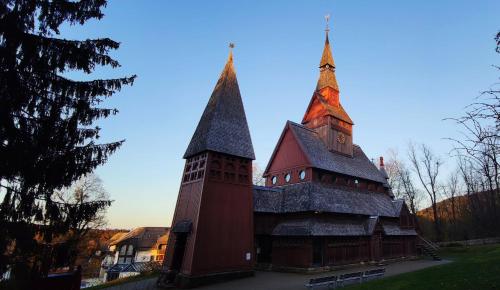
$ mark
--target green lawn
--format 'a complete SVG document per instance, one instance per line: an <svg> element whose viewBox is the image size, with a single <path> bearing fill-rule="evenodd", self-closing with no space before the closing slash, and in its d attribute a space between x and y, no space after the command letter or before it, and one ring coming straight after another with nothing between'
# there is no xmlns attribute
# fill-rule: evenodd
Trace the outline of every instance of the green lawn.
<svg viewBox="0 0 500 290"><path fill-rule="evenodd" d="M466 289L477 290L500 289L500 245L490 245L486 246L464 247L451 248L442 250L440 254L443 258L453 260L452 263L429 268L414 272L399 275L348 287L342 288L348 290L371 290L420 289L426 290L433 289L445 290L452 289Z"/></svg>

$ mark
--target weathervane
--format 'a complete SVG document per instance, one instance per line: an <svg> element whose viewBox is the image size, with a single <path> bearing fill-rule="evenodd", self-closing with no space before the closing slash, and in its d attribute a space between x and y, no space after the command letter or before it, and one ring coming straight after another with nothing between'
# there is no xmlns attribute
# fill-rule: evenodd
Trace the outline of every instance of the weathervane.
<svg viewBox="0 0 500 290"><path fill-rule="evenodd" d="M325 15L326 25L326 29L324 30L328 33L330 31L329 26L330 14L326 14L328 15Z"/></svg>
<svg viewBox="0 0 500 290"><path fill-rule="evenodd" d="M236 45L232 42L229 43L229 48L232 50L235 46Z"/></svg>

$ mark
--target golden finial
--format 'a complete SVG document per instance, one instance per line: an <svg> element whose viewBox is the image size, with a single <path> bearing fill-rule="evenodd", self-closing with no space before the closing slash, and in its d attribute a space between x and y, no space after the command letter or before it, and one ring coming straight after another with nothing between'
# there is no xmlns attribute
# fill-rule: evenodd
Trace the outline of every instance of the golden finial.
<svg viewBox="0 0 500 290"><path fill-rule="evenodd" d="M330 31L329 26L330 14L326 14L328 15L325 15L326 25L326 29L324 30L328 33Z"/></svg>

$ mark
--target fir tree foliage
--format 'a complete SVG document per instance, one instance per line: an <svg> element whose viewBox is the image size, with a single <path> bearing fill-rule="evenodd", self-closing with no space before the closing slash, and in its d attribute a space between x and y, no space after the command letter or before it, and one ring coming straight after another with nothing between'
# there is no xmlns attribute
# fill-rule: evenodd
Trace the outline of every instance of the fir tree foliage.
<svg viewBox="0 0 500 290"><path fill-rule="evenodd" d="M107 4L105 0L0 0L0 203L0 274L10 264L15 278L20 279L27 275L44 275L53 264L57 249L52 242L54 238L67 232L86 219L90 219L100 210L110 205L110 200L97 200L76 204L60 202L54 199L54 192L71 184L107 161L108 157L122 145L123 140L109 143L98 143L100 128L94 124L97 120L107 118L117 113L117 109L102 107L102 102L120 90L125 85L132 85L136 76L112 79L76 80L67 77L68 72L77 71L90 74L99 66L119 67L120 63L109 55L110 51L118 49L120 44L108 38L77 40L69 40L58 37L61 24L82 25L90 19L101 19L104 15L102 10Z"/></svg>

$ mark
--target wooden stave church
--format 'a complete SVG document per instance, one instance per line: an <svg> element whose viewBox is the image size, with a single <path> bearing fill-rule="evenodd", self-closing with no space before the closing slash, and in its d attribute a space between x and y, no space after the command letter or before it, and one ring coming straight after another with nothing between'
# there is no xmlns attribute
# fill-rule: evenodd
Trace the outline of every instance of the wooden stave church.
<svg viewBox="0 0 500 290"><path fill-rule="evenodd" d="M327 32L324 49L320 63L320 74L318 82L301 124L288 121L281 135L264 173L266 187L254 187L254 215L257 262L270 264L276 268L302 268L306 269L412 256L416 255L416 234L414 221L404 201L395 199L390 188L382 157L378 168L366 156L360 146L353 144L352 139L353 122L340 103L340 91L336 80L334 63Z"/></svg>
<svg viewBox="0 0 500 290"><path fill-rule="evenodd" d="M255 158L251 139L233 64L232 50L184 156L186 162L172 225L172 231L159 284L173 283L181 287L191 287L220 280L252 275L255 264L267 264L276 269L297 268L308 269L392 258L412 256L416 254L416 238L415 225L403 200L395 200L388 185L382 157L378 168L367 158L360 147L352 143L352 121L340 103L334 63L327 33L325 45L320 63L320 75L317 86L301 124L288 121L265 170L266 186L252 186L252 162Z"/></svg>

